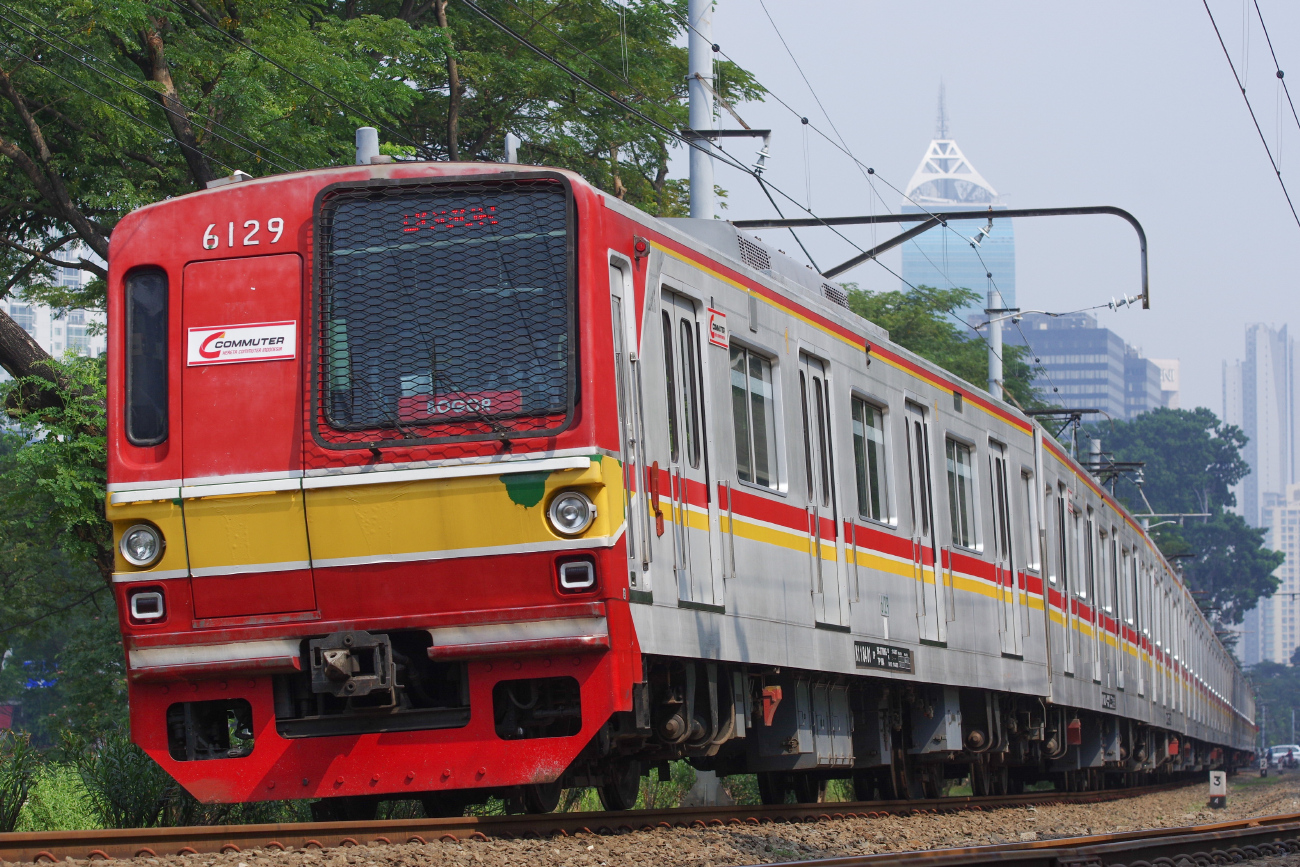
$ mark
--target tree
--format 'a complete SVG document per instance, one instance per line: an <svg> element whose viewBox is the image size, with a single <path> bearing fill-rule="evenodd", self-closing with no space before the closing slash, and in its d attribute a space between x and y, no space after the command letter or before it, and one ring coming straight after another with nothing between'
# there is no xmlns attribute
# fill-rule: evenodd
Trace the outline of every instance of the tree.
<svg viewBox="0 0 1300 867"><path fill-rule="evenodd" d="M594 0L146 0L12 0L0 8L0 300L14 294L60 307L104 307L110 234L123 215L150 202L203 189L209 181L239 169L259 175L352 162L355 127L378 126L384 152L401 158L499 160L506 130L522 137L521 160L576 170L620 198L659 215L676 216L686 212L686 183L668 176L670 152L679 142L668 131L685 126L685 0L638 0L616 5ZM107 583L112 569L111 535L105 517L104 369L101 363L55 360L0 310L0 365L16 379L0 387L0 402L20 428L0 446L0 651L15 651L0 677L0 693L41 705L47 718L99 732L121 721L121 652ZM719 61L712 86L730 103L763 96L747 71ZM95 277L84 290L69 293L51 280L57 267L81 268ZM525 40L636 110L622 108L524 45ZM57 684L25 692L24 665L30 662Z"/></svg>
<svg viewBox="0 0 1300 867"><path fill-rule="evenodd" d="M1185 513L1204 512L1237 505L1230 488L1248 475L1251 469L1239 452L1248 440L1239 427L1220 422L1210 409L1174 410L1161 407L1139 415L1133 419L1087 427L1088 435L1100 438L1104 449L1123 461L1144 461L1142 491L1147 498L1144 502L1132 476L1125 476L1117 485L1117 494L1136 509L1144 511L1143 504L1149 501L1154 511L1164 513Z"/></svg>
<svg viewBox="0 0 1300 867"><path fill-rule="evenodd" d="M1211 411L1203 407L1189 410L1158 408L1129 420L1086 427L1087 436L1099 438L1105 450L1118 461L1144 461L1141 490L1135 477L1129 473L1116 483L1116 494L1134 513L1210 513L1208 518L1190 518L1153 529L1152 536L1166 556L1189 555L1183 562L1183 573L1189 587L1199 595L1199 603L1221 623L1237 624L1261 596L1270 597L1280 583L1272 574L1282 563L1284 554L1263 548L1263 531L1248 526L1241 517L1225 509L1236 504L1231 488L1251 471L1240 452L1248 440L1238 427L1222 423Z"/></svg>
<svg viewBox="0 0 1300 867"><path fill-rule="evenodd" d="M891 340L969 382L982 386L988 381L988 346L983 340L968 338L954 312L980 299L978 294L968 289L938 289L922 285L911 290L870 293L860 290L855 283L847 283L850 307L854 312L887 330ZM1027 347L1003 344L1003 366L1004 388L1014 402L1023 408L1042 406L1032 385L1032 372L1026 361Z"/></svg>
<svg viewBox="0 0 1300 867"><path fill-rule="evenodd" d="M1263 737L1265 746L1296 742L1292 738L1292 713L1300 714L1300 668L1272 662L1263 662L1249 668L1250 679L1256 687L1257 697L1256 721L1264 723Z"/></svg>
<svg viewBox="0 0 1300 867"><path fill-rule="evenodd" d="M109 236L117 220L137 206L197 189L238 167L256 175L351 162L353 128L377 123L389 152L420 158L501 159L505 131L521 136L523 160L575 169L615 195L661 215L681 215L685 208L685 182L668 179L669 151L678 141L664 130L685 126L686 51L674 43L683 31L685 4L643 0L614 8L599 0L487 0L449 4L447 0L256 0L237 4L232 0L77 0L69 4L20 0L0 15L5 47L0 62L0 298L26 286L25 293L60 304L102 305ZM57 380L42 350L10 319L0 312L0 365L16 376ZM763 90L745 70L720 61L713 86L730 102L761 97ZM49 283L51 267L79 267L99 277L81 297L69 298ZM648 124L524 45L527 41L664 127ZM61 391L45 392L39 397L56 401Z"/></svg>

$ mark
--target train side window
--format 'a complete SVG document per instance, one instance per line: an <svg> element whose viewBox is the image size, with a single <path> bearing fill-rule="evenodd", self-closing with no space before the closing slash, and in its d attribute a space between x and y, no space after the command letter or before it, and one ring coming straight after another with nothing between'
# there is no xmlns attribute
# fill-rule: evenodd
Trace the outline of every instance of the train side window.
<svg viewBox="0 0 1300 867"><path fill-rule="evenodd" d="M884 413L877 407L857 398L852 398L852 420L858 508L861 517L883 522L889 520L889 505L887 501Z"/></svg>
<svg viewBox="0 0 1300 867"><path fill-rule="evenodd" d="M970 446L948 438L946 442L947 468L952 538L953 545L974 550L977 543L975 530L976 524L976 500L974 488L973 460Z"/></svg>
<svg viewBox="0 0 1300 867"><path fill-rule="evenodd" d="M1084 526L1084 535L1080 542L1084 571L1076 594L1083 599L1092 599L1095 605L1096 571L1096 548L1094 523L1092 509L1088 506L1086 522Z"/></svg>
<svg viewBox="0 0 1300 867"><path fill-rule="evenodd" d="M168 434L168 302L169 289L167 275L161 269L151 268L132 272L126 279L125 294L126 362L125 407L126 437L135 446L154 446L166 441Z"/></svg>
<svg viewBox="0 0 1300 867"><path fill-rule="evenodd" d="M1112 526L1108 568L1110 581L1110 603L1113 609L1113 613L1117 619L1123 614L1122 598L1120 593L1121 579L1120 575L1121 567L1119 544L1119 529Z"/></svg>
<svg viewBox="0 0 1300 867"><path fill-rule="evenodd" d="M1109 614L1114 612L1114 599L1108 594L1110 586L1107 555L1110 537L1108 532L1100 529L1098 540L1098 553L1099 561L1097 569L1100 579L1097 583L1097 606Z"/></svg>
<svg viewBox="0 0 1300 867"><path fill-rule="evenodd" d="M699 394L698 390L699 378L696 363L696 352L690 323L683 319L680 323L680 350L682 354L682 371L688 382L682 383L682 397L685 410L684 414L685 438L688 461L691 467L698 468L700 460Z"/></svg>
<svg viewBox="0 0 1300 867"><path fill-rule="evenodd" d="M1044 524L1045 538L1044 563L1048 581L1053 587L1060 582L1060 562L1055 553L1061 548L1063 535L1063 523L1058 524L1058 515L1059 501L1055 495L1053 489L1049 484L1045 491L1044 501L1046 514ZM1047 595L1045 589L1044 596L1045 604L1047 604Z"/></svg>
<svg viewBox="0 0 1300 867"><path fill-rule="evenodd" d="M1027 533L1026 558L1026 568L1033 571L1039 571L1041 567L1039 547L1039 532L1038 500L1036 493L1034 473L1029 470L1022 470L1021 477L1021 485L1022 493L1026 506L1025 510Z"/></svg>
<svg viewBox="0 0 1300 867"><path fill-rule="evenodd" d="M665 379L666 387L668 428L670 449L670 458L673 463L677 463L679 459L678 435L676 417L676 409L677 404L675 376L675 362L673 350L672 329L672 319L668 312L663 312L662 316L663 334L663 351L665 367Z"/></svg>
<svg viewBox="0 0 1300 867"><path fill-rule="evenodd" d="M778 487L776 411L772 361L734 343L730 348L733 421L737 474L739 480L774 489Z"/></svg>

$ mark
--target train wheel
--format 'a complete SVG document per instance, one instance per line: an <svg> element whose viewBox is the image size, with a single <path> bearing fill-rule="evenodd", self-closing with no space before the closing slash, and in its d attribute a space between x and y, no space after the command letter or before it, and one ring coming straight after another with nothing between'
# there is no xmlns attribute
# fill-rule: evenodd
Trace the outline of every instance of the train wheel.
<svg viewBox="0 0 1300 867"><path fill-rule="evenodd" d="M765 805L779 805L785 803L788 789L782 775L775 772L758 772L756 776L761 801Z"/></svg>
<svg viewBox="0 0 1300 867"><path fill-rule="evenodd" d="M465 795L453 792L440 792L436 793L427 793L420 798L426 817L431 818L446 818L463 816L466 807L470 802Z"/></svg>
<svg viewBox="0 0 1300 867"><path fill-rule="evenodd" d="M824 800L827 782L823 779L817 779L806 773L795 773L793 783L795 802L801 804L819 803Z"/></svg>
<svg viewBox="0 0 1300 867"><path fill-rule="evenodd" d="M640 791L641 775L641 762L636 759L612 760L605 768L605 783L599 788L599 796L606 810L615 811L630 810L634 808Z"/></svg>
<svg viewBox="0 0 1300 867"><path fill-rule="evenodd" d="M374 820L377 815L379 799L365 796L346 796L319 800L310 804L313 821L320 822L362 820Z"/></svg>
<svg viewBox="0 0 1300 867"><path fill-rule="evenodd" d="M542 814L554 812L558 807L562 793L561 781L558 779L551 783L527 785L523 787L522 796L523 805L526 812L532 814Z"/></svg>

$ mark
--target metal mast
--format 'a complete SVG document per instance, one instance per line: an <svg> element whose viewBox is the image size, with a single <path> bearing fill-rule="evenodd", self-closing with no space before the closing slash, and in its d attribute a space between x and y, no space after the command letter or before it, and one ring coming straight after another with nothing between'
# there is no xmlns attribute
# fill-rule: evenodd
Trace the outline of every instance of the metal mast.
<svg viewBox="0 0 1300 867"><path fill-rule="evenodd" d="M689 126L693 131L713 130L713 103L712 94L713 78L712 33L711 25L713 0L689 0L688 68ZM712 146L711 139L694 136L690 153L690 217L700 219L714 219L714 206L713 157L708 151Z"/></svg>

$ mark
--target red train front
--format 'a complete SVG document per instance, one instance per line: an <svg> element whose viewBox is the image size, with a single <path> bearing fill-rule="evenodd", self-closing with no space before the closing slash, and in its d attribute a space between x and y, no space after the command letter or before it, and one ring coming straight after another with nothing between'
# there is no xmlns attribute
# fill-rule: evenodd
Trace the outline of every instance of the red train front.
<svg viewBox="0 0 1300 867"><path fill-rule="evenodd" d="M417 797L455 812L470 790L514 793L536 810L549 806L565 768L612 792L634 793L638 767L616 757L619 725L632 725L634 684L642 679L619 540L625 510L616 414L597 410L614 404L610 310L605 256L600 195L571 174L483 165L386 164L239 181L137 210L113 232L109 298L109 515L118 545L115 580L129 665L133 738L196 796L209 801L370 796Z"/></svg>

